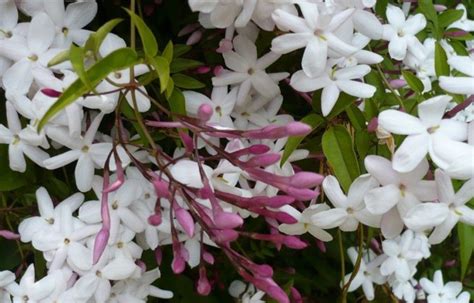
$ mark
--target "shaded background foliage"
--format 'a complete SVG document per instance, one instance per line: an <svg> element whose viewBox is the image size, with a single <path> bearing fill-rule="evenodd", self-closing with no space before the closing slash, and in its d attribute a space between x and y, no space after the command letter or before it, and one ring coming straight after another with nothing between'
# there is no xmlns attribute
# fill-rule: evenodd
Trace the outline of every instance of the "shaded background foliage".
<svg viewBox="0 0 474 303"><path fill-rule="evenodd" d="M326 253L320 250L311 236L304 236L311 246L301 252L284 248L278 251L272 244L239 239L237 249L258 263L267 263L275 268L275 279L280 285L295 286L302 294L306 302L335 302L340 292L339 286L341 271L340 257L336 231L331 231L335 240L326 244ZM365 123L378 114L380 108L396 105L397 101L385 93L379 76L374 69L367 77L366 81L379 88L374 97L367 100L366 108L363 113L357 108L352 97L342 95L330 117L320 118L319 93L313 95L313 104L309 104L282 81L281 87L284 98L283 112L290 114L299 120L311 113L319 118L317 129L299 145L309 150L314 157L301 161L297 164L307 170L329 174L328 166L319 160L322 153L321 141L324 130L330 126L343 121L350 121L354 127L353 132L356 157L362 170L364 157L368 154L391 155L385 146L378 146L376 136L367 132ZM223 35L224 30L206 30L200 43L192 47L184 46L187 37L177 37L178 32L186 25L197 22L197 14L191 13L186 0L162 0L160 5L153 0L138 0L140 14L155 34L161 49L171 40L175 45L175 50L184 53L183 57L173 63L172 72L180 71L200 81L182 86L191 86L209 94L212 87L209 75L199 75L193 72L194 67L204 64L212 67L223 63L222 57L214 51ZM38 168L29 161L26 173L22 174L10 170L8 164L7 145L0 145L0 229L15 230L21 219L37 213L34 193L39 186L45 186L55 202L59 202L77 190L72 179L73 167L69 166L54 172ZM199 271L187 269L183 275L174 275L170 268L172 252L169 246L164 251L164 257L161 268L162 278L157 281L157 286L174 291L175 296L170 302L233 302L227 291L228 284L239 277L233 268L217 250L211 249L216 256L216 265L209 272L210 279L214 281L214 289L209 297L201 297L194 290ZM442 268L446 279L459 280L460 266L459 258L460 238L457 234L443 243L432 248L432 257L419 265L419 274L431 277L435 269ZM40 253L35 253L30 244L0 239L0 268L21 272L26 269L27 264L34 262L39 276L45 273L45 263ZM88 27L93 30L110 20L119 17L127 19L127 15L122 7L129 7L129 0L97 0L99 7L96 19ZM300 51L282 57L270 70L294 72L299 69ZM275 33L261 32L257 44L259 53L267 53ZM467 290L474 294L474 269L471 261L468 265L463 282ZM155 138L164 150L172 151L176 143L173 139L159 135ZM113 31L127 41L129 36L129 22L122 22ZM261 231L267 228L262 219L252 219L246 228L252 231ZM463 226L465 240L474 249L474 229ZM356 234L343 234L344 248L357 245ZM383 289L378 287L375 302L388 302L392 300ZM152 269L156 263L153 253L147 250L142 258ZM383 42L375 41L370 44L373 49L382 54L386 53ZM348 302L362 302L366 300L356 291L348 296ZM474 4L472 0L463 1L468 10L469 18L474 19ZM379 0L375 10L382 16L388 0ZM418 104L417 97L409 97L404 101L407 106ZM460 1L435 1L452 8ZM0 106L0 123L6 123L4 107ZM396 68L386 59L381 66L391 69ZM457 260L454 266L446 268L445 261ZM346 258L346 273L352 271L352 266ZM87 193L85 199L96 199L92 193ZM368 230L367 237L378 233L374 230ZM0 102L4 102L4 94L0 90ZM105 122L103 128L114 125ZM150 92L160 90L158 86Z"/></svg>

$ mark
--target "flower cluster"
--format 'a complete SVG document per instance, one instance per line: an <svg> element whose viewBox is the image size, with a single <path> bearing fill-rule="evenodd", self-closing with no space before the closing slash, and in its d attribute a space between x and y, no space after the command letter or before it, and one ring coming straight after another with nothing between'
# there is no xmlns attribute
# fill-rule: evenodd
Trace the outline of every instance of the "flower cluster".
<svg viewBox="0 0 474 303"><path fill-rule="evenodd" d="M430 302L469 302L470 296L457 281L444 285L440 270L435 273L433 282L420 276L417 265L431 256L430 247L446 240L458 222L474 226L474 118L474 58L470 42L452 42L452 38L469 36L474 27L463 4L456 7L459 17L448 22L437 13L447 8L420 3L415 9L408 1L401 7L389 4L382 8L387 21L376 13L376 1L210 0L188 0L192 12L199 12L199 23L188 25L178 35L189 35L188 45L198 44L207 32L223 36L216 49L226 66L200 66L193 74L213 74L211 91L194 92L197 80L179 73L187 70L172 63L181 55L171 42L161 52L151 31L131 7L132 34L129 48L123 38L110 32L122 20L112 20L95 32L84 29L95 17L99 6L94 0L75 1L65 6L64 1L26 1L0 0L0 86L5 94L6 123L0 125L0 143L8 146L9 169L23 174L34 165L53 172L73 164L75 193L58 203L43 186L35 191L39 214L22 220L17 233L1 230L0 237L28 243L46 259L47 275L35 282L35 265L28 266L19 280L9 271L0 272L0 298L1 302L146 302L148 297L171 298L173 293L153 285L160 276L163 254L171 254L171 270L178 275L188 268L197 268L196 292L207 296L219 283L219 277L209 269L218 262L216 256L222 254L246 283L234 280L229 289L230 295L245 302L262 302L265 295L283 303L304 301L296 288L284 289L277 283L272 266L255 262L234 244L242 239L265 242L273 247L300 250L310 246L313 237L324 252L324 242L332 241L334 227L340 232L358 232L359 248L351 247L347 252L356 269L341 281L343 297L361 286L368 301L376 298L374 284L387 287L395 297L408 303L424 297ZM291 103L284 90L310 104L312 112L299 123L283 104ZM297 54L297 63L286 70L277 61ZM153 250L156 261L152 269L143 259L143 252ZM303 167L300 160L318 158L319 169ZM272 39L262 53L258 39L270 32ZM373 237L372 250L363 237L380 229L380 237ZM323 123L328 127L322 137L309 137ZM247 228L253 219L263 222L261 231ZM304 140L321 142L302 150L297 147ZM141 39L144 54L136 51L136 29ZM388 103L377 102L376 95L389 93ZM337 130L348 138L327 139ZM360 158L356 159L352 140Z"/></svg>

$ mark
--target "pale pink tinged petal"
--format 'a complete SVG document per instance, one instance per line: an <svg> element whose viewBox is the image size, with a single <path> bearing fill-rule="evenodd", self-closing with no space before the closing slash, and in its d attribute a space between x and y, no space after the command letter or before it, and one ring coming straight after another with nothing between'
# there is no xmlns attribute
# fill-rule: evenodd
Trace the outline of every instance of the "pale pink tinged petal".
<svg viewBox="0 0 474 303"><path fill-rule="evenodd" d="M374 94L376 90L374 86L364 83L356 81L348 80L337 80L336 83L339 89L348 94L356 97L363 98L371 98Z"/></svg>
<svg viewBox="0 0 474 303"><path fill-rule="evenodd" d="M48 275L35 283L29 287L28 291L28 295L31 300L34 301L39 301L46 298L47 297L53 292L56 286L56 284L55 277L52 275Z"/></svg>
<svg viewBox="0 0 474 303"><path fill-rule="evenodd" d="M340 208L344 208L348 206L346 201L347 199L345 195L341 189L340 185L337 179L333 176L329 175L324 179L322 184L324 191L328 198L334 206Z"/></svg>
<svg viewBox="0 0 474 303"><path fill-rule="evenodd" d="M344 232L353 232L357 230L359 223L359 222L356 218L352 216L348 216L344 222L339 226L340 230Z"/></svg>
<svg viewBox="0 0 474 303"><path fill-rule="evenodd" d="M419 32L426 27L427 22L426 19L423 14L417 14L409 17L406 21L403 27L404 34L408 34L415 35Z"/></svg>
<svg viewBox="0 0 474 303"><path fill-rule="evenodd" d="M463 185L457 192L454 197L455 198L451 201L456 204L454 205L460 206L466 203L474 197L474 179L471 179L466 182Z"/></svg>
<svg viewBox="0 0 474 303"><path fill-rule="evenodd" d="M149 292L150 292L150 296L157 297L155 298L169 299L173 298L174 295L173 292L166 290L164 290L154 286L151 286Z"/></svg>
<svg viewBox="0 0 474 303"><path fill-rule="evenodd" d="M136 266L132 259L123 256L119 256L106 265L101 271L104 278L111 280L123 280L131 276L136 268Z"/></svg>
<svg viewBox="0 0 474 303"><path fill-rule="evenodd" d="M24 144L26 145L23 145L23 153L31 160L38 165L42 167L45 160L49 158L49 156L46 152L35 146L28 145Z"/></svg>
<svg viewBox="0 0 474 303"><path fill-rule="evenodd" d="M90 190L92 186L92 181L94 174L94 165L92 160L90 156L86 154L84 154L79 157L75 169L75 176L77 188L82 192L86 192Z"/></svg>
<svg viewBox="0 0 474 303"><path fill-rule="evenodd" d="M302 68L306 75L312 78L316 77L323 73L326 67L327 54L328 50L328 46L326 41L317 37L308 40L303 56L302 61Z"/></svg>
<svg viewBox="0 0 474 303"><path fill-rule="evenodd" d="M130 210L127 208L120 208L118 211L120 217L123 224L130 228L130 229L136 233L138 233L142 232L145 228L145 227L142 220L135 214Z"/></svg>
<svg viewBox="0 0 474 303"><path fill-rule="evenodd" d="M442 89L450 93L463 94L469 95L474 94L474 77L452 77L440 76L439 79L439 84Z"/></svg>
<svg viewBox="0 0 474 303"><path fill-rule="evenodd" d="M309 28L305 20L301 18L296 15L292 14L281 9L277 9L272 13L272 17L277 26L287 31L291 31L297 33L312 32L312 28Z"/></svg>
<svg viewBox="0 0 474 303"><path fill-rule="evenodd" d="M250 67L248 63L242 56L235 52L231 51L222 54L226 66L231 69L237 72L246 73L249 69Z"/></svg>
<svg viewBox="0 0 474 303"><path fill-rule="evenodd" d="M243 82L247 79L249 78L249 77L248 73L230 72L225 72L227 73L223 73L216 77L212 77L212 82L213 86L222 86L236 84Z"/></svg>
<svg viewBox="0 0 474 303"><path fill-rule="evenodd" d="M43 165L48 169L53 170L64 166L72 162L77 160L81 154L81 151L77 150L71 150L64 153L50 158L43 161Z"/></svg>
<svg viewBox="0 0 474 303"><path fill-rule="evenodd" d="M448 103L452 100L452 96L442 95L427 100L423 102L418 105L418 115L423 125L427 128L439 125L444 114L446 110Z"/></svg>
<svg viewBox="0 0 474 303"><path fill-rule="evenodd" d="M445 240L449 235L451 231L457 223L459 220L459 216L458 216L454 214L450 213L444 222L436 227L429 237L429 243L433 245L434 244L438 244Z"/></svg>
<svg viewBox="0 0 474 303"><path fill-rule="evenodd" d="M57 26L61 28L62 28L64 24L65 14L65 8L64 1L62 0L52 0L48 1L44 1L44 2L43 6L45 11L55 24Z"/></svg>
<svg viewBox="0 0 474 303"><path fill-rule="evenodd" d="M396 110L390 110L392 109L383 111L379 114L378 121L379 125L389 132L396 134L407 135L411 135L425 133L426 129L419 119L406 113Z"/></svg>
<svg viewBox="0 0 474 303"><path fill-rule="evenodd" d="M87 270L91 268L92 266L92 255L90 250L88 249L83 245L76 242L72 242L69 244L68 255L68 263L70 263L80 270Z"/></svg>
<svg viewBox="0 0 474 303"><path fill-rule="evenodd" d="M3 75L2 79L3 85L6 91L15 94L25 94L28 92L33 81L32 68L31 62L26 59L22 59L11 66Z"/></svg>
<svg viewBox="0 0 474 303"><path fill-rule="evenodd" d="M136 109L137 108L139 112L144 112L148 111L151 107L150 99L141 92L137 90L134 92L129 92L126 96L127 100L129 104L132 108L135 108L135 106L133 100L132 94L135 93L136 105Z"/></svg>
<svg viewBox="0 0 474 303"><path fill-rule="evenodd" d="M463 205L456 207L456 213L461 216L460 219L460 221L468 225L474 226L474 209L471 209L469 206Z"/></svg>
<svg viewBox="0 0 474 303"><path fill-rule="evenodd" d="M241 6L234 4L228 5L230 4L218 4L215 8L210 14L210 18L211 22L215 27L220 28L226 28L232 25L235 19L241 11Z"/></svg>
<svg viewBox="0 0 474 303"><path fill-rule="evenodd" d="M375 64L379 63L383 61L383 57L375 53L368 51L364 50L360 50L353 55L357 60L359 63L364 64Z"/></svg>
<svg viewBox="0 0 474 303"><path fill-rule="evenodd" d="M437 187L435 182L433 181L423 180L418 182L412 186L407 187L408 191L415 195L415 197L421 201L434 201L438 199L438 196L436 188Z"/></svg>
<svg viewBox="0 0 474 303"><path fill-rule="evenodd" d="M333 208L335 209L331 209L324 211L320 212L311 216L311 222L315 225L322 228L327 229L333 228L337 227L341 225L348 219L348 215L345 209L337 208Z"/></svg>
<svg viewBox="0 0 474 303"><path fill-rule="evenodd" d="M389 45L388 50L391 57L396 60L402 60L405 58L407 51L407 41L405 38L401 38L397 35L394 35L389 43Z"/></svg>
<svg viewBox="0 0 474 303"><path fill-rule="evenodd" d="M325 32L324 37L327 41L328 46L330 49L343 56L348 56L353 54L358 51L358 49L352 45L348 44L340 39L335 35L331 33Z"/></svg>
<svg viewBox="0 0 474 303"><path fill-rule="evenodd" d="M329 85L325 87L324 88L322 92L321 99L321 107L323 116L327 116L330 113L337 101L340 93L340 91L336 84L334 82Z"/></svg>
<svg viewBox="0 0 474 303"><path fill-rule="evenodd" d="M26 163L23 152L21 144L10 144L8 147L9 161L9 165L12 170L20 172L25 172L26 170Z"/></svg>
<svg viewBox="0 0 474 303"><path fill-rule="evenodd" d="M249 95L250 91L252 87L252 83L251 79L245 79L247 80L243 81L239 88L237 96L236 103L238 105L243 105L247 99Z"/></svg>
<svg viewBox="0 0 474 303"><path fill-rule="evenodd" d="M467 125L465 122L452 119L443 119L439 124L439 129L435 130L434 136L442 135L452 140L459 141L467 141L468 130Z"/></svg>
<svg viewBox="0 0 474 303"><path fill-rule="evenodd" d="M383 31L383 27L377 17L372 13L361 9L357 9L354 13L352 19L354 27L357 31L372 39L378 40L382 38Z"/></svg>
<svg viewBox="0 0 474 303"><path fill-rule="evenodd" d="M445 221L450 211L447 205L443 203L433 203L429 202L420 204L411 209L403 219L407 227L415 231L423 231L434 227L440 224Z"/></svg>
<svg viewBox="0 0 474 303"><path fill-rule="evenodd" d="M241 12L238 16L235 21L235 27L244 27L248 24L254 13L257 3L258 0L246 0L243 7Z"/></svg>
<svg viewBox="0 0 474 303"><path fill-rule="evenodd" d="M428 172L429 168L429 164L427 160L423 159L412 171L405 173L399 173L399 176L401 181L400 182L406 184L404 185L409 186L410 184L414 184L421 180L425 177Z"/></svg>
<svg viewBox="0 0 474 303"><path fill-rule="evenodd" d="M184 91L183 94L185 98L186 108L186 110L189 114L196 115L200 106L203 104L212 104L212 101L206 96L202 94L192 91ZM225 87L217 87L213 89L216 90L219 88L223 88L221 89L227 90L227 88Z"/></svg>
<svg viewBox="0 0 474 303"><path fill-rule="evenodd" d="M365 158L364 162L366 170L378 181L383 185L395 184L399 184L400 180L399 175L396 171L394 171L392 167L392 163L387 159L380 156L370 155Z"/></svg>
<svg viewBox="0 0 474 303"><path fill-rule="evenodd" d="M297 223L295 224L280 224L278 228L280 232L290 235L301 235L305 233L306 231L303 223Z"/></svg>
<svg viewBox="0 0 474 303"><path fill-rule="evenodd" d="M312 225L311 224L308 228L308 232L314 237L324 242L328 242L333 240L333 236L324 230L316 226Z"/></svg>
<svg viewBox="0 0 474 303"><path fill-rule="evenodd" d="M400 216L396 207L395 207L390 210L390 211L383 215L381 223L381 227L382 233L384 237L389 239L394 238L399 235L402 231L404 226L404 224Z"/></svg>
<svg viewBox="0 0 474 303"><path fill-rule="evenodd" d="M271 99L278 95L280 92L279 86L274 82L270 76L263 71L255 71L255 72L250 79L253 87L259 93L263 96L269 99Z"/></svg>
<svg viewBox="0 0 474 303"><path fill-rule="evenodd" d="M405 16L402 10L396 6L392 5L388 5L387 7L386 14L388 20L391 25L398 29L402 28L404 26L405 22Z"/></svg>
<svg viewBox="0 0 474 303"><path fill-rule="evenodd" d="M381 221L382 217L381 215L375 215L370 212L366 209L365 208L355 213L355 216L359 222L360 221L364 225L376 228L380 228Z"/></svg>
<svg viewBox="0 0 474 303"><path fill-rule="evenodd" d="M378 182L373 177L368 174L364 174L355 179L351 185L347 194L348 198L348 206L355 208L359 206L363 206L364 201L363 200L366 193L370 190L378 186Z"/></svg>
<svg viewBox="0 0 474 303"><path fill-rule="evenodd" d="M92 1L88 2L82 2L72 3L67 6L65 14L65 25L70 29L81 29L90 23L94 18L97 12L97 3Z"/></svg>
<svg viewBox="0 0 474 303"><path fill-rule="evenodd" d="M26 59L24 58L30 55L29 54L26 44L26 41L22 39L11 39L9 40L2 40L2 43L0 43L0 55L4 56L9 59L14 61L18 61L22 59Z"/></svg>
<svg viewBox="0 0 474 303"><path fill-rule="evenodd" d="M396 171L403 172L409 172L414 169L424 158L428 152L429 136L428 134L420 134L406 137L401 146L398 148L393 157L393 167Z"/></svg>
<svg viewBox="0 0 474 303"><path fill-rule="evenodd" d="M55 25L46 13L40 12L33 17L30 24L27 39L28 47L31 52L35 55L39 55L46 51L49 48L53 41L55 36Z"/></svg>
<svg viewBox="0 0 474 303"><path fill-rule="evenodd" d="M200 261L201 253L200 241L194 239L190 239L186 241L184 245L189 254L189 258L187 262L190 267L193 268L199 265Z"/></svg>
<svg viewBox="0 0 474 303"><path fill-rule="evenodd" d="M146 244L153 250L157 248L159 244L159 242L157 230L156 230L152 228L147 228L145 231L145 236Z"/></svg>
<svg viewBox="0 0 474 303"><path fill-rule="evenodd" d="M317 90L322 88L331 84L331 80L326 76L319 77L314 79L309 77L305 74L303 70L300 70L292 75L290 85L296 90L302 92L309 92Z"/></svg>
<svg viewBox="0 0 474 303"><path fill-rule="evenodd" d="M84 138L83 140L85 145L89 145L92 144L103 117L104 117L104 114L100 113L94 118L87 131L84 136Z"/></svg>
<svg viewBox="0 0 474 303"><path fill-rule="evenodd" d="M359 79L366 75L370 72L371 68L367 65L357 65L349 67L348 67L336 70L334 73L334 77L339 80L344 80Z"/></svg>
<svg viewBox="0 0 474 303"><path fill-rule="evenodd" d="M272 51L270 52L269 52L257 60L256 67L258 69L264 70L278 60L281 56L282 55Z"/></svg>
<svg viewBox="0 0 474 303"><path fill-rule="evenodd" d="M391 184L378 188L371 189L365 196L364 200L367 210L373 214L377 215L381 215L386 213L390 211L400 200L400 190L395 184Z"/></svg>
<svg viewBox="0 0 474 303"><path fill-rule="evenodd" d="M289 34L284 34L273 39L272 42L271 50L276 53L281 54L286 54L301 48L304 48L307 44L309 39L313 38L313 35L306 33L287 33Z"/></svg>
<svg viewBox="0 0 474 303"><path fill-rule="evenodd" d="M238 35L238 36L234 38L234 48L236 52L250 64L254 65L257 61L257 48L253 42L249 39L246 37L242 35Z"/></svg>
<svg viewBox="0 0 474 303"><path fill-rule="evenodd" d="M455 194L451 179L444 171L440 169L436 169L435 172L435 176L439 200L440 202L449 204L452 203L455 196Z"/></svg>
<svg viewBox="0 0 474 303"><path fill-rule="evenodd" d="M450 66L464 74L474 77L474 60L467 56L453 56L448 59L448 64L449 62Z"/></svg>

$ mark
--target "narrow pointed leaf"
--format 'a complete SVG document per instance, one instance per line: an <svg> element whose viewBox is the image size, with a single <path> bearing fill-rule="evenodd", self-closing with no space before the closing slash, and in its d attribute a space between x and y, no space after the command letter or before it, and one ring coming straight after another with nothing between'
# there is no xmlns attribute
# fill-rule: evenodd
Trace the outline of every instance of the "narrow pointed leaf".
<svg viewBox="0 0 474 303"><path fill-rule="evenodd" d="M114 28L120 23L124 20L120 18L116 18L109 21L103 25L95 32L90 35L84 46L85 50L90 50L96 53L98 52L101 45L104 40L107 36L112 30Z"/></svg>
<svg viewBox="0 0 474 303"><path fill-rule="evenodd" d="M448 59L446 53L443 48L438 41L437 43L436 41L435 48L435 68L436 76L449 76L450 72L450 69L448 63Z"/></svg>
<svg viewBox="0 0 474 303"><path fill-rule="evenodd" d="M124 8L130 16L131 20L136 26L141 39L144 51L147 57L155 57L158 52L158 44L154 35L150 28L146 24L142 18L141 18L133 12L125 8Z"/></svg>
<svg viewBox="0 0 474 303"><path fill-rule="evenodd" d="M424 89L424 85L423 84L412 72L408 71L402 71L402 73L403 77L411 89L412 89L416 92L421 94L422 93Z"/></svg>

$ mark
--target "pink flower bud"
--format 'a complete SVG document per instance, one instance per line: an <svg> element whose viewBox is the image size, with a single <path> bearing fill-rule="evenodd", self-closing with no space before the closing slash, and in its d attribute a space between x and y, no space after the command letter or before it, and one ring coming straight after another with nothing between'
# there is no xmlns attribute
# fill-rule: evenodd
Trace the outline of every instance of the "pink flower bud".
<svg viewBox="0 0 474 303"><path fill-rule="evenodd" d="M215 238L215 241L223 243L227 243L235 241L239 236L238 232L231 229L219 230L215 229L217 230L213 230L213 234Z"/></svg>
<svg viewBox="0 0 474 303"><path fill-rule="evenodd" d="M178 37L181 37L189 34L195 31L199 28L200 28L200 24L198 23L192 23L187 25L177 33Z"/></svg>
<svg viewBox="0 0 474 303"><path fill-rule="evenodd" d="M303 303L303 300L301 295L297 289L293 287L291 287L290 294L291 294L292 302L297 303Z"/></svg>
<svg viewBox="0 0 474 303"><path fill-rule="evenodd" d="M298 200L305 201L313 199L317 197L318 196L318 192L313 190L307 189L302 189L293 187L289 187L285 189L285 190L287 194L294 197Z"/></svg>
<svg viewBox="0 0 474 303"><path fill-rule="evenodd" d="M204 261L205 261L209 264L213 265L215 261L215 260L212 254L206 251L203 251L202 256Z"/></svg>
<svg viewBox="0 0 474 303"><path fill-rule="evenodd" d="M93 251L93 262L94 266L100 259L100 258L105 250L109 237L109 230L105 228L102 228L97 235L95 239Z"/></svg>
<svg viewBox="0 0 474 303"><path fill-rule="evenodd" d="M61 96L62 94L62 93L53 89L49 88L44 88L40 90L45 95L52 98L57 98Z"/></svg>
<svg viewBox="0 0 474 303"><path fill-rule="evenodd" d="M198 109L198 116L201 121L206 122L212 117L213 113L213 109L209 104L203 103L205 104L201 104Z"/></svg>
<svg viewBox="0 0 474 303"><path fill-rule="evenodd" d="M179 255L175 255L172 261L172 262L171 266L174 273L176 274L180 274L184 271L185 267L185 260Z"/></svg>
<svg viewBox="0 0 474 303"><path fill-rule="evenodd" d="M469 33L467 32L459 29L459 30L452 31L448 31L443 34L447 37L462 37L467 35Z"/></svg>
<svg viewBox="0 0 474 303"><path fill-rule="evenodd" d="M162 261L163 255L162 251L160 247L157 247L154 251L154 253L155 259L158 265L161 265Z"/></svg>
<svg viewBox="0 0 474 303"><path fill-rule="evenodd" d="M224 70L223 66L219 65L217 66L215 66L213 70L213 72L215 76L219 76L223 71Z"/></svg>
<svg viewBox="0 0 474 303"><path fill-rule="evenodd" d="M243 220L238 214L230 213L225 212L221 211L214 216L214 221L217 228L222 229L232 229L238 227L239 227L243 224Z"/></svg>
<svg viewBox="0 0 474 303"><path fill-rule="evenodd" d="M448 260L444 262L443 266L449 268L451 268L455 266L457 262L456 259L451 259L453 260Z"/></svg>
<svg viewBox="0 0 474 303"><path fill-rule="evenodd" d="M303 249L307 247L308 245L297 237L295 236L286 236L284 239L283 244L286 246L290 248L297 249Z"/></svg>
<svg viewBox="0 0 474 303"><path fill-rule="evenodd" d="M210 72L211 71L211 67L209 66L202 66L197 68L193 71L197 74L206 74Z"/></svg>
<svg viewBox="0 0 474 303"><path fill-rule="evenodd" d="M175 210L175 212L176 218L179 223L187 235L191 238L194 236L194 232L195 226L194 221L191 215L188 211L183 208L179 208Z"/></svg>
<svg viewBox="0 0 474 303"><path fill-rule="evenodd" d="M270 147L264 144L253 144L255 145L251 145L248 149L250 153L255 154L264 154L270 151Z"/></svg>
<svg viewBox="0 0 474 303"><path fill-rule="evenodd" d="M190 153L194 150L194 146L193 139L186 133L180 130L179 132L178 132L181 139L185 147L186 151L186 152Z"/></svg>
<svg viewBox="0 0 474 303"><path fill-rule="evenodd" d="M271 207L276 208L293 203L295 200L295 198L290 196L278 195L280 196L268 197L264 196L260 197L259 196L255 197L249 199L249 202L253 204L257 204Z"/></svg>
<svg viewBox="0 0 474 303"><path fill-rule="evenodd" d="M162 223L162 219L161 214L156 213L150 216L149 216L147 220L150 225L154 226L158 226Z"/></svg>
<svg viewBox="0 0 474 303"><path fill-rule="evenodd" d="M273 270L271 266L264 264L260 265L256 264L252 264L250 268L254 274L261 277L266 278L272 277L273 273Z"/></svg>
<svg viewBox="0 0 474 303"><path fill-rule="evenodd" d="M281 157L280 154L274 153L268 153L261 155L257 155L249 159L246 163L247 166L256 167L266 167L270 165L274 164L279 161Z"/></svg>
<svg viewBox="0 0 474 303"><path fill-rule="evenodd" d="M444 5L436 4L434 4L434 7L437 12L442 12L446 10L448 8Z"/></svg>
<svg viewBox="0 0 474 303"><path fill-rule="evenodd" d="M287 295L280 287L276 286L269 286L265 291L268 295L280 303L290 303L290 301Z"/></svg>
<svg viewBox="0 0 474 303"><path fill-rule="evenodd" d="M157 177L153 178L152 183L155 189L155 191L158 197L168 198L169 196L169 183L160 178L161 177L155 176Z"/></svg>
<svg viewBox="0 0 474 303"><path fill-rule="evenodd" d="M371 119L367 126L368 133L369 132L375 132L377 130L378 126L378 119L379 118L375 117Z"/></svg>
<svg viewBox="0 0 474 303"><path fill-rule="evenodd" d="M298 223L298 220L294 218L294 217L287 213L283 212L277 212L275 218L276 219L282 223L289 224L293 224Z"/></svg>
<svg viewBox="0 0 474 303"><path fill-rule="evenodd" d="M298 172L290 178L290 185L297 188L312 188L317 186L320 185L324 178L322 175L310 172Z"/></svg>
<svg viewBox="0 0 474 303"><path fill-rule="evenodd" d="M216 52L221 53L223 53L231 51L233 48L233 44L231 40L229 39L223 39L219 42L219 46L216 50Z"/></svg>
<svg viewBox="0 0 474 303"><path fill-rule="evenodd" d="M0 237L2 237L8 240L15 240L20 239L20 235L15 233L8 230L0 230Z"/></svg>
<svg viewBox="0 0 474 303"><path fill-rule="evenodd" d="M407 83L404 79L392 79L394 80L390 80L389 83L392 88L397 89L404 87L408 84Z"/></svg>
<svg viewBox="0 0 474 303"><path fill-rule="evenodd" d="M202 31L198 30L198 31L193 32L187 40L185 44L189 46L197 44L202 38Z"/></svg>
<svg viewBox="0 0 474 303"><path fill-rule="evenodd" d="M312 128L307 124L300 122L290 122L290 123L286 125L286 128L289 136L301 136L309 134L312 130Z"/></svg>
<svg viewBox="0 0 474 303"><path fill-rule="evenodd" d="M146 264L143 261L139 260L138 259L135 263L139 268L140 266L140 268L142 272L142 273L146 272L147 266L146 268Z"/></svg>
<svg viewBox="0 0 474 303"><path fill-rule="evenodd" d="M322 253L326 253L327 249L326 250L326 246L324 242L318 239L316 239L316 244L318 248Z"/></svg>
<svg viewBox="0 0 474 303"><path fill-rule="evenodd" d="M205 267L201 267L199 271L199 279L197 283L197 291L200 295L205 296L209 295L209 294L211 290L211 286L207 277Z"/></svg>

